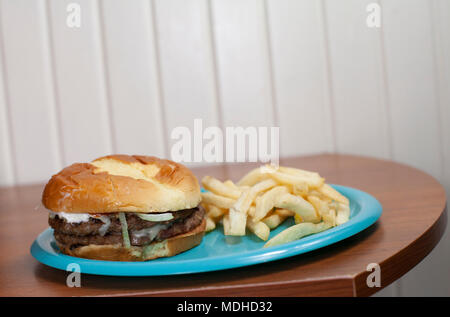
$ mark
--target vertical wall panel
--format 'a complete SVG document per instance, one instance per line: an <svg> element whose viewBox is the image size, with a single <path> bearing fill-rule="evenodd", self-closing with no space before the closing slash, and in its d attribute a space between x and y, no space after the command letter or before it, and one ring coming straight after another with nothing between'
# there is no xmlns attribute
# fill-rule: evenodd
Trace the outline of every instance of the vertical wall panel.
<svg viewBox="0 0 450 317"><path fill-rule="evenodd" d="M440 121L434 122L440 129L442 141L442 151L444 167L444 172L438 178L447 190L447 200L450 195L450 96L450 3L446 0L435 0L428 2L431 6L431 22L432 32L431 37L434 41L434 51L435 61L434 65L437 82L435 87L438 98ZM403 288L402 294L406 296L450 296L450 223L448 223L446 231L440 242L431 253L415 268L402 279Z"/></svg>
<svg viewBox="0 0 450 317"><path fill-rule="evenodd" d="M421 168L439 178L442 174L441 147L438 120L438 114L437 97L435 91L435 79L430 15L427 0L382 1L384 36L388 83L390 91L390 114L392 125L393 159Z"/></svg>
<svg viewBox="0 0 450 317"><path fill-rule="evenodd" d="M4 66L8 75L7 82L8 95L12 132L15 151L14 155L17 168L17 183L39 182L47 178L61 167L55 108L54 95L49 57L45 5L44 1L21 1L3 0L0 4L3 40Z"/></svg>
<svg viewBox="0 0 450 317"><path fill-rule="evenodd" d="M388 125L382 80L383 78L379 28L369 28L366 23L366 19L369 14L366 10L366 6L375 1L369 0L352 0L343 2L327 0L325 4L327 30L328 34L330 59L330 71L332 86L332 93L335 118L337 152L361 154L385 158L389 156L389 146Z"/></svg>
<svg viewBox="0 0 450 317"><path fill-rule="evenodd" d="M8 114L8 110L6 84L6 78L4 69L3 64L2 40L1 19L0 21L0 186L13 185L15 181L14 178L14 171L12 150L10 142L11 138L9 129Z"/></svg>
<svg viewBox="0 0 450 317"><path fill-rule="evenodd" d="M212 1L212 16L218 72L220 96L222 107L224 126L271 126L275 124L270 73L270 64L265 19L264 1L255 0L232 0L230 1Z"/></svg>
<svg viewBox="0 0 450 317"><path fill-rule="evenodd" d="M217 94L215 87L214 63L211 42L211 33L208 16L208 4L206 0L193 1L173 0L168 1L154 1L154 12L156 28L156 36L160 69L162 97L168 137L170 138L172 130L176 127L181 126L189 127L193 132L194 119L203 118L203 128L210 126L219 126L220 122L218 113ZM169 145L173 144L175 140L170 140Z"/></svg>
<svg viewBox="0 0 450 317"><path fill-rule="evenodd" d="M118 153L140 154L164 156L164 149L166 142L164 135L158 84L156 60L154 48L153 27L150 1L146 0L126 1L122 0L102 1L102 14L104 21L107 65L109 77L114 133L116 140L116 149ZM123 23L117 21L127 21Z"/></svg>
<svg viewBox="0 0 450 317"><path fill-rule="evenodd" d="M57 101L60 111L64 163L68 164L78 161L85 161L93 159L98 156L108 154L112 151L109 127L108 94L104 76L101 34L100 25L98 19L98 12L97 1L83 0L77 1L81 8L81 28L71 28L67 26L66 21L68 14L67 5L73 1L50 0L49 5L49 20L52 28L51 37L51 52L54 59L55 81L55 88L57 92Z"/></svg>
<svg viewBox="0 0 450 317"><path fill-rule="evenodd" d="M370 12L366 11L367 5L375 2L371 0L360 1L356 0L341 2L327 0L323 2L325 6L325 20L327 28L330 70L334 114L336 149L339 153L346 153L359 154L384 158L390 158L390 130L387 109L387 93L384 82L382 46L380 28L368 28L366 20ZM398 294L397 290L399 286L395 282L379 292L374 296L394 296Z"/></svg>
<svg viewBox="0 0 450 317"><path fill-rule="evenodd" d="M446 186L447 192L450 196L450 2L447 0L433 0L432 3L434 27L434 37L436 60L435 66L438 78L437 83L438 100L440 107L440 124L442 136L442 142L444 162L444 171L443 184Z"/></svg>
<svg viewBox="0 0 450 317"><path fill-rule="evenodd" d="M270 46L272 57L275 98L278 114L278 121L280 128L281 154L290 156L309 153L328 152L333 151L332 132L332 122L328 90L328 86L322 15L320 1L296 0L268 0L267 5L268 26L270 37Z"/></svg>
<svg viewBox="0 0 450 317"><path fill-rule="evenodd" d="M432 25L429 3L425 0L397 0L395 1L382 1L387 76L390 93L390 113L392 129L393 155L394 159L414 166L426 171L442 181L443 170L441 130L439 124L439 110L436 92L436 70L434 57ZM401 295L411 296L416 295L436 295L442 292L442 281L444 277L448 278L448 267L443 266L438 247L421 263L401 279Z"/></svg>
<svg viewBox="0 0 450 317"><path fill-rule="evenodd" d="M447 196L447 202L450 198L450 2L447 0L434 0L432 3L432 15L434 23L434 39L436 54L436 62L435 66L437 70L438 82L438 97L440 108L441 127L444 167L443 184L446 188ZM446 268L450 268L450 221L447 225L447 229L442 241L436 249L436 260L440 262L441 267ZM440 282L440 286L436 294L442 296L450 296L450 273L447 269L447 274L444 273Z"/></svg>

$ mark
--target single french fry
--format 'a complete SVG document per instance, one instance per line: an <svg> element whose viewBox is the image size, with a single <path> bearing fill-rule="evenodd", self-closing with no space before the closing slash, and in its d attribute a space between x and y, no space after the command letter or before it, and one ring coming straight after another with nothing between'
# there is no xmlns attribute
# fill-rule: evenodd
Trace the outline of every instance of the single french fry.
<svg viewBox="0 0 450 317"><path fill-rule="evenodd" d="M336 225L340 225L348 221L350 216L350 210L349 205L339 203L339 206L337 212L336 221Z"/></svg>
<svg viewBox="0 0 450 317"><path fill-rule="evenodd" d="M241 194L241 190L238 188L230 188L232 187L226 185L217 179L213 177L209 176L204 176L201 182L204 188L209 191L213 192L213 193L218 195L223 196L234 199L238 199L238 198Z"/></svg>
<svg viewBox="0 0 450 317"><path fill-rule="evenodd" d="M323 231L328 229L331 227L328 223L321 222L317 224L307 222L305 223L300 223L296 225L290 227L284 230L274 237L267 242L263 247L271 247L297 240L305 236Z"/></svg>
<svg viewBox="0 0 450 317"><path fill-rule="evenodd" d="M311 188L318 188L324 184L324 180L318 173L299 170L291 168L280 167L276 168L271 166L266 166L267 176L268 176L276 180L283 185L291 185L302 184L306 185Z"/></svg>
<svg viewBox="0 0 450 317"><path fill-rule="evenodd" d="M327 202L323 201L316 196L310 195L311 196L307 196L307 200L312 204L320 216L323 217L323 215L324 215L328 214L329 210L329 206Z"/></svg>
<svg viewBox="0 0 450 317"><path fill-rule="evenodd" d="M266 174L270 177L278 182L283 185L289 185L293 186L296 185L307 186L310 188L317 188L323 185L324 183L324 179L320 177L317 177L303 176L287 174L276 171L269 173Z"/></svg>
<svg viewBox="0 0 450 317"><path fill-rule="evenodd" d="M220 208L214 205L209 205L208 208L207 214L210 218L214 219L222 217L223 215L227 213L228 210L226 209Z"/></svg>
<svg viewBox="0 0 450 317"><path fill-rule="evenodd" d="M247 228L257 236L261 239L265 241L267 240L270 234L270 228L264 223L260 221L256 221L250 217L248 217L247 222Z"/></svg>
<svg viewBox="0 0 450 317"><path fill-rule="evenodd" d="M288 217L296 215L294 214L296 213L292 211L287 209L281 208L276 208L275 211L275 213L279 214L280 216L284 216Z"/></svg>
<svg viewBox="0 0 450 317"><path fill-rule="evenodd" d="M327 213L322 215L322 221L328 224L333 227L336 226L336 210L332 208L330 208Z"/></svg>
<svg viewBox="0 0 450 317"><path fill-rule="evenodd" d="M293 194L299 196L305 197L307 196L309 191L309 187L308 184L304 183L301 183L293 185Z"/></svg>
<svg viewBox="0 0 450 317"><path fill-rule="evenodd" d="M323 184L322 186L317 189L321 194L327 197L332 200L334 200L340 203L342 203L346 205L349 205L349 200L328 184Z"/></svg>
<svg viewBox="0 0 450 317"><path fill-rule="evenodd" d="M298 224L304 222L300 215L296 214L295 213L294 218L295 224Z"/></svg>
<svg viewBox="0 0 450 317"><path fill-rule="evenodd" d="M249 209L248 212L248 216L253 217L254 217L255 212L256 208L253 204ZM258 196L257 200L259 198Z"/></svg>
<svg viewBox="0 0 450 317"><path fill-rule="evenodd" d="M311 189L310 191L309 189L308 195L315 196L316 196L321 199L325 198L325 196L317 190L315 189Z"/></svg>
<svg viewBox="0 0 450 317"><path fill-rule="evenodd" d="M229 235L235 235L240 236L245 235L246 222L247 216L247 211L251 204L250 197L250 188L248 188L243 191L239 197L233 205L229 210L230 228Z"/></svg>
<svg viewBox="0 0 450 317"><path fill-rule="evenodd" d="M251 205L252 202L250 194L250 188L248 188L244 190L233 205L232 208L235 210L243 213L246 214Z"/></svg>
<svg viewBox="0 0 450 317"><path fill-rule="evenodd" d="M208 213L210 206L202 201L200 204L200 207L201 205L204 209L206 213L207 211Z"/></svg>
<svg viewBox="0 0 450 317"><path fill-rule="evenodd" d="M265 217L268 213L270 211L275 207L275 204L278 198L279 197L285 194L288 194L288 188L284 186L278 186L271 189L256 199L256 206L254 216L255 221L259 221ZM283 206L279 208L284 208Z"/></svg>
<svg viewBox="0 0 450 317"><path fill-rule="evenodd" d="M223 184L231 188L238 190L240 190L239 187L230 180L228 180L223 183Z"/></svg>
<svg viewBox="0 0 450 317"><path fill-rule="evenodd" d="M276 201L274 206L279 208L283 208L294 211L297 214L306 222L311 222L316 223L320 221L320 215L316 211L312 204L307 201L301 197L292 195L293 194L286 193L286 194L279 196Z"/></svg>
<svg viewBox="0 0 450 317"><path fill-rule="evenodd" d="M266 173L262 172L260 167L257 168L252 170L242 177L237 183L238 186L251 186L263 180L267 177Z"/></svg>
<svg viewBox="0 0 450 317"><path fill-rule="evenodd" d="M275 229L277 227L282 223L289 217L285 215L281 215L275 212L271 213L273 214L267 216L261 220L264 223L271 229Z"/></svg>
<svg viewBox="0 0 450 317"><path fill-rule="evenodd" d="M255 197L262 192L274 187L277 185L277 184L278 183L271 179L268 179L261 181L252 186L250 191L254 199L254 197Z"/></svg>
<svg viewBox="0 0 450 317"><path fill-rule="evenodd" d="M227 215L229 220L229 229L227 235L239 236L243 236L245 235L245 231L247 219L247 214L234 209L235 208L231 208L228 213Z"/></svg>
<svg viewBox="0 0 450 317"><path fill-rule="evenodd" d="M320 176L317 172L313 172L295 168L289 167L285 167L279 166L279 171L288 174L301 176L316 177L320 177Z"/></svg>
<svg viewBox="0 0 450 317"><path fill-rule="evenodd" d="M334 200L330 200L332 201L328 202L328 205L330 209L335 209L336 211L339 207L339 205L340 203Z"/></svg>
<svg viewBox="0 0 450 317"><path fill-rule="evenodd" d="M230 223L229 216L227 213L222 219L222 223L224 231L224 235L229 235L230 231Z"/></svg>
<svg viewBox="0 0 450 317"><path fill-rule="evenodd" d="M207 216L205 217L206 221L206 226L205 231L208 232L214 230L216 228L216 224L214 220Z"/></svg>
<svg viewBox="0 0 450 317"><path fill-rule="evenodd" d="M230 198L217 195L211 192L204 192L206 193L201 193L202 198L202 202L210 205L214 205L220 208L224 208L228 209L232 207L235 201L235 200Z"/></svg>

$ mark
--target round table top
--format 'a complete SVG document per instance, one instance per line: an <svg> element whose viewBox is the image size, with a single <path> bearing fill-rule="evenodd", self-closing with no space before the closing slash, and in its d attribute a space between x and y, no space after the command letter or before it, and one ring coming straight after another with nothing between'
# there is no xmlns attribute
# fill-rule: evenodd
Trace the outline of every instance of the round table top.
<svg viewBox="0 0 450 317"><path fill-rule="evenodd" d="M369 193L379 200L383 207L383 213L377 223L356 235L328 247L282 260L229 270L189 275L154 277L121 277L82 275L80 288L66 286L67 272L48 267L36 261L29 252L30 246L39 233L48 227L47 216L43 208L38 208L43 185L19 186L0 189L1 236L0 245L2 256L0 260L0 296L94 296L99 295L122 296L365 296L373 294L402 276L422 260L438 243L446 228L446 198L444 189L434 178L423 172L408 166L388 161L357 156L324 154L320 155L282 159L279 165L296 167L319 172L330 183L353 187ZM205 175L211 175L223 180L236 180L257 164L244 163L197 168L192 169L199 179ZM376 263L380 266L381 287L369 287L366 282L368 275L373 272L367 268L370 263Z"/></svg>

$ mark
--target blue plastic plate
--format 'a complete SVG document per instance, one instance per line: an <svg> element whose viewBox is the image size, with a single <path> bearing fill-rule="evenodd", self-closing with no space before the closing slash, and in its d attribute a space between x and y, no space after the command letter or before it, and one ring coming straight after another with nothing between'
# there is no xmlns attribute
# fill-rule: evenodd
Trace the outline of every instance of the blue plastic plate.
<svg viewBox="0 0 450 317"><path fill-rule="evenodd" d="M351 211L350 220L346 223L320 233L314 234L292 242L269 248L263 248L265 242L250 233L242 237L224 236L222 227L218 227L214 231L207 233L199 246L185 252L169 258L162 258L145 262L122 262L91 260L68 256L61 253L56 245L53 235L53 230L49 228L40 234L31 246L31 253L37 260L46 265L63 270L68 270L68 265L74 263L80 266L81 273L117 276L155 276L196 273L228 269L262 263L281 259L297 255L324 247L342 240L358 233L375 223L381 214L382 208L379 202L372 196L364 192L348 187L333 185L338 191L349 198ZM294 223L292 217L271 232L269 239Z"/></svg>

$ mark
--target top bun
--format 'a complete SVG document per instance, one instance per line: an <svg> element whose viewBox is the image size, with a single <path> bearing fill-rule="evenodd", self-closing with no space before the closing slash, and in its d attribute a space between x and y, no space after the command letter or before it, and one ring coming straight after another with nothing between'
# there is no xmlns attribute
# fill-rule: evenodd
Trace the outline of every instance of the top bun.
<svg viewBox="0 0 450 317"><path fill-rule="evenodd" d="M55 212L82 213L140 212L145 213L175 211L197 207L201 200L200 189L197 179L188 168L172 161L148 156L111 155L99 158L90 163L76 163L67 167L52 177L45 187L42 198L42 203L46 208Z"/></svg>

